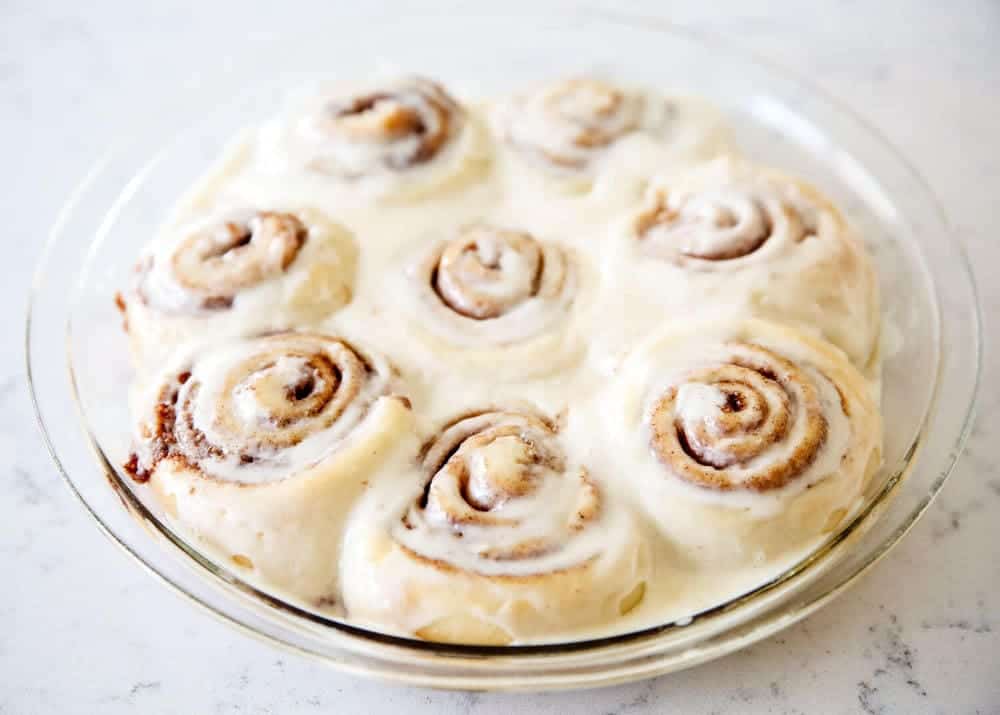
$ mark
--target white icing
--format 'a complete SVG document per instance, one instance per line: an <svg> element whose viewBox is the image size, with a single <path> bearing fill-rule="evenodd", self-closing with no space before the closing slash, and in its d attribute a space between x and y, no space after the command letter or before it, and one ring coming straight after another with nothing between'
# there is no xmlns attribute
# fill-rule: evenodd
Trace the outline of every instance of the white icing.
<svg viewBox="0 0 1000 715"><path fill-rule="evenodd" d="M165 227L141 259L136 284L126 299L126 316L132 352L140 368L152 372L169 360L176 349L208 339L215 340L228 336L247 335L311 324L322 320L350 299L355 278L355 251L350 234L341 226L313 209L300 209L301 201L278 206L267 200L247 202L227 196L226 205L208 211L197 201L193 217L183 216ZM255 212L247 205L255 205L260 210L290 211L302 221L308 232L306 240L286 267L282 267L283 246L276 242L269 244L263 258L265 265L260 281L229 292L230 306L223 308L205 307L206 294L184 286L176 272L175 257L185 242L194 234L221 235L225 222L252 223ZM222 255L224 263L236 260L231 252ZM242 147L233 150L241 155Z"/></svg>
<svg viewBox="0 0 1000 715"><path fill-rule="evenodd" d="M285 181L292 181L296 192L323 192L349 202L417 198L443 188L481 170L488 161L482 127L449 97L437 97L440 105L448 111L447 128L431 107L427 97L436 97L436 90L420 77L365 84L323 85L298 94L280 116L262 126L256 137L256 160L265 173L282 176ZM422 126L420 133L389 136L372 131L349 135L331 115L330 108L378 93L394 95L376 103L364 119L373 126L399 108L412 109L419 113ZM447 135L441 146L427 159L410 163L422 138L444 129Z"/></svg>
<svg viewBox="0 0 1000 715"><path fill-rule="evenodd" d="M858 365L866 364L878 326L877 302L867 258L834 217L807 212L819 235L796 243L775 201L808 202L794 182L782 182L738 161L688 170L726 147L726 130L719 114L699 101L641 92L636 127L589 158L584 169L552 171L507 144L505 128L518 99L466 110L456 135L434 160L397 174L379 171L354 182L309 165L323 139L310 133L310 113L343 90L322 88L247 135L225 180L212 182L203 199L191 204L195 219L216 201L227 206L315 206L352 233L359 248L350 298L308 321L284 309L296 296L295 274L239 294L223 322L198 321L178 342L209 334L225 342L194 368L192 378L207 387L196 404L195 421L208 437L222 439L214 408L227 366L246 357L246 348L227 339L269 327L310 326L387 357L414 412L404 419L373 391L347 412L332 428L307 438L278 457L249 465L217 458L204 466L221 484L251 483L267 491L293 488L295 474L312 474L355 443L348 471L367 482L363 496L344 498L329 526L348 547L323 552L324 566L351 582L354 622L410 635L461 604L523 643L603 635L666 622L687 623L692 615L773 579L826 537L801 525L858 507L868 457L878 450L879 426L838 351L813 353L799 333L808 329L835 340ZM700 347L728 339L734 326L759 313L803 322L789 337L765 331L747 336L793 360L803 360L827 414L829 434L820 453L801 477L769 493L711 491L669 476L651 453L643 415L658 390L706 358ZM460 414L514 404L562 422L556 441L568 464L556 474L542 475L532 493L507 499L494 511L516 527L466 525L459 540L435 506L413 512L427 477L417 464L418 445ZM461 228L480 223L529 234L545 248L545 265L564 270L557 290L523 299L533 281L533 261L486 239L477 246L482 264L497 264L498 280L466 275L474 289L513 307L499 317L476 321L449 311L429 282L422 263ZM629 234L653 176L653 187L705 193L690 209L703 225L715 223L721 202L736 224L717 231L654 236L685 254L711 252L761 228L755 200L773 208L772 238L724 271L702 271L646 255ZM280 532L300 512L313 514L305 487L289 509L275 516L273 503L236 501L228 491L209 506L183 494L182 517L218 544L236 521ZM514 470L520 453L508 440L469 459L468 499L488 501L489 476ZM711 385L681 384L677 408L684 421L712 425L726 397ZM593 526L567 538L564 526L580 494L578 471L582 467L602 495L603 511ZM319 153L351 174L372 168L372 147L351 144L321 149ZM530 558L505 561L483 558L490 549L555 536L561 547ZM496 576L529 576L571 567L595 558L581 584L555 580L516 588ZM245 426L266 423L267 411L248 384L234 394L234 418ZM484 577L475 586L449 572L416 567L393 543ZM664 345L646 339L688 319L723 325ZM640 581L647 585L641 606L624 618L616 615L618 591ZM380 434L392 423L402 431L391 449L380 442L377 464L366 462L367 430ZM268 385L294 385L302 366L293 356L271 366ZM250 535L238 544L253 560L280 561L283 541L256 546ZM518 130L557 145L561 135L536 116ZM299 574L264 584L301 600ZM183 304L168 281L154 278L155 290L174 306ZM307 303L338 289L321 281L304 293ZM837 387L845 389L856 415L842 416ZM758 459L779 461L789 449L784 442ZM591 589L602 598L573 601L572 589ZM737 482L758 465L751 462L733 471ZM414 149L404 141L389 150L402 156ZM414 529L400 526L410 512ZM715 528L724 539L703 538ZM788 535L776 541L772 527Z"/></svg>
<svg viewBox="0 0 1000 715"><path fill-rule="evenodd" d="M489 114L495 133L510 146L507 159L514 160L510 176L513 191L536 186L531 174L542 174L557 182L557 186L574 191L590 189L599 194L614 193L619 187L632 185L651 174L669 167L675 169L721 154L729 149L729 133L715 109L694 98L667 96L635 88L615 85L620 93L617 104L608 104L602 92L605 83L577 82L578 92L570 89L573 80L548 83L500 101L490 108ZM526 172L520 163L528 164Z"/></svg>
<svg viewBox="0 0 1000 715"><path fill-rule="evenodd" d="M866 370L879 341L878 292L873 267L856 236L825 199L804 190L795 180L734 158L720 159L681 175L662 173L654 178L640 206L629 209L613 230L614 238L605 242L602 258L615 278L606 283L622 321L602 330L611 344L632 343L660 326L660 316L647 308L652 301L660 306L663 314L688 316L692 310L728 308L735 311L792 320L819 333L845 351L858 367ZM723 260L707 260L696 256L748 244L765 215L771 225L767 239L753 251ZM677 211L678 219L668 225L653 224L643 239L638 238L643 218L665 198L667 206ZM726 213L735 225L716 226L712 220L692 221L697 216L717 218Z"/></svg>
<svg viewBox="0 0 1000 715"><path fill-rule="evenodd" d="M679 387L677 399L677 412L687 422L703 422L711 424L715 416L725 403L726 398L722 391L714 386L700 383L684 383Z"/></svg>
<svg viewBox="0 0 1000 715"><path fill-rule="evenodd" d="M295 355L282 355L281 350L324 352L336 363L336 352L350 350L341 343L327 344L292 335L260 340L228 341L184 353L167 367L160 378L152 380L145 404L147 409L161 399L160 387L184 371L190 375L178 390L177 409L190 410L191 425L203 435L207 443L218 446L223 454L207 454L197 459L195 467L214 479L244 484L259 484L284 480L307 469L341 447L366 416L374 403L390 389L389 367L378 357L366 356L374 365L374 372L363 377L359 392L329 426L323 426L322 415L299 417L307 436L291 446L274 449L266 445L254 454L255 460L249 463L241 459L246 444L232 442L235 438L259 435L266 439L269 432L280 432L286 426L275 423L272 405L286 406L294 400L288 394L308 370L306 358ZM245 375L239 367L255 360L264 351L269 354L277 350L279 358ZM323 379L315 379L310 390L316 394L327 386ZM143 446L148 442L141 438L138 445ZM340 380L345 381L351 376L342 375ZM233 375L242 378L234 383ZM345 389L343 383L335 389ZM198 387L192 396L192 386Z"/></svg>
<svg viewBox="0 0 1000 715"><path fill-rule="evenodd" d="M763 569L782 559L783 554L822 535L828 518L842 508L845 513L854 506L873 465L877 467L882 428L866 382L848 366L838 351L799 332L770 323L727 319L720 322L679 323L650 337L635 349L608 387L571 414L571 439L588 440L588 426L599 421L622 449L605 467L616 470L643 496L639 501L662 531L685 548L695 561L740 569L748 558ZM695 485L673 474L653 450L648 417L652 405L672 386L683 385L674 410L689 434L698 422L716 420L724 401L713 386L683 383L693 371L724 363L732 339L762 346L796 365L804 378L816 387L827 434L816 456L787 485L759 492L747 489L719 490ZM787 435L746 461L725 468L727 480L736 485L745 483L750 474L787 460L792 449L801 442L805 425L801 399L792 385ZM839 387L851 413L844 414ZM725 450L726 439L718 440L717 448Z"/></svg>
<svg viewBox="0 0 1000 715"><path fill-rule="evenodd" d="M497 347L521 343L554 329L567 326L572 306L577 297L579 265L562 247L551 244L538 244L542 254L541 278L537 278L538 266L516 250L504 250L499 253L499 269L491 279L463 276L459 279L472 291L489 293L501 304L509 304L498 316L482 320L467 316L451 308L433 282L434 272L441 263L434 259L442 249L436 242L429 249L422 247L415 258L405 258L398 265L398 275L392 290L399 291L402 306L413 311L411 319L413 327L438 338L446 350L448 345L463 348ZM480 252L480 258L484 263L490 260L488 249ZM465 292L459 284L455 289L460 293ZM445 278L438 272L439 285Z"/></svg>

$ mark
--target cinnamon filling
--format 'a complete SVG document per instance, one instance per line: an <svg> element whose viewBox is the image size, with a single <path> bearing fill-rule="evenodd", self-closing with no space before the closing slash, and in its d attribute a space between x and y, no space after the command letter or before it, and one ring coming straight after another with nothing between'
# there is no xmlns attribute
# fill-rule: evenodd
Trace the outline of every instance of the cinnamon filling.
<svg viewBox="0 0 1000 715"><path fill-rule="evenodd" d="M508 138L515 147L532 154L553 165L568 169L582 169L596 153L638 128L640 103L639 99L610 84L590 79L572 79L545 87L523 99L509 122Z"/></svg>
<svg viewBox="0 0 1000 715"><path fill-rule="evenodd" d="M421 528L440 531L461 539L466 528L503 528L497 533L496 544L477 550L478 557L498 561L534 558L560 548L570 534L581 530L598 517L601 497L583 470L570 470L555 440L554 426L544 418L522 413L488 411L462 418L446 426L435 440L424 448L423 467L427 480L421 496L401 521L406 530ZM528 504L543 511L555 506L544 502L540 491L547 482L553 479L574 492L573 507L562 522L557 519L553 524L553 533L541 538L534 529L531 536L518 537L523 521L534 517L523 508ZM547 518L539 511L538 518Z"/></svg>
<svg viewBox="0 0 1000 715"><path fill-rule="evenodd" d="M237 294L285 272L298 255L308 236L308 229L294 214L260 210L245 220L230 220L192 233L180 243L168 259L171 279L194 299L193 304L198 310L215 311L230 309ZM151 289L149 279L154 267L153 259L149 258L138 266L137 294L146 304L166 310Z"/></svg>
<svg viewBox="0 0 1000 715"><path fill-rule="evenodd" d="M376 162L393 171L403 170L432 160L445 146L453 135L460 112L459 106L440 85L427 80L415 78L396 87L331 102L325 107L328 118L325 125L332 140L371 147Z"/></svg>
<svg viewBox="0 0 1000 715"><path fill-rule="evenodd" d="M256 351L227 368L220 386L206 387L197 376L197 365L180 373L161 389L151 424L146 426L148 450L144 456L132 455L124 468L137 481L146 481L159 462L166 459L174 459L191 468L204 470L207 461L234 459L244 465L267 461L282 450L293 447L309 437L332 427L359 398L366 383L372 377L371 368L346 342L337 339L295 333L274 335L257 339ZM203 400L213 400L211 424L203 425L196 421L196 415L204 412Z"/></svg>
<svg viewBox="0 0 1000 715"><path fill-rule="evenodd" d="M723 491L742 489L765 491L780 488L802 473L813 463L826 441L828 427L817 388L808 375L791 362L760 346L733 342L726 347L728 354L724 364L695 371L685 376L682 384L670 387L654 404L649 416L652 439L651 446L657 457L679 477L694 484ZM693 391L692 402L686 402L684 389Z"/></svg>
<svg viewBox="0 0 1000 715"><path fill-rule="evenodd" d="M636 236L647 250L654 253L712 261L726 261L750 255L762 247L773 235L774 221L767 207L760 201L750 195L699 195L675 198L666 192L658 192L652 199L648 208L637 216L635 227Z"/></svg>
<svg viewBox="0 0 1000 715"><path fill-rule="evenodd" d="M430 276L431 285L439 298L448 308L465 317L476 320L489 320L508 313L522 303L538 296L546 267L545 254L539 242L527 233L501 230L487 226L475 226L464 229L461 234L443 247Z"/></svg>

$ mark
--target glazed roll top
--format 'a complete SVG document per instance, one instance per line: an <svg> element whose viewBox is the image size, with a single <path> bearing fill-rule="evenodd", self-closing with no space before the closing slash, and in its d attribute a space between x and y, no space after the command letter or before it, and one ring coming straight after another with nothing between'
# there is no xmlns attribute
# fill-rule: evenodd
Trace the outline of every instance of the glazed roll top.
<svg viewBox="0 0 1000 715"><path fill-rule="evenodd" d="M574 254L559 244L543 241L528 231L479 222L457 228L449 238L420 245L413 253L406 255L399 271L393 308L402 307L407 330L431 351L431 361L477 370L491 364L512 376L537 375L558 368L574 358L582 346L575 332L581 268Z"/></svg>
<svg viewBox="0 0 1000 715"><path fill-rule="evenodd" d="M455 313L470 318L481 320L498 318L530 299L557 293L562 284L561 256L550 255L547 266L542 246L530 234L482 227L473 227L443 247L434 267L433 288L443 304Z"/></svg>
<svg viewBox="0 0 1000 715"><path fill-rule="evenodd" d="M356 87L345 87L323 90L310 99L281 127L280 152L291 156L293 162L346 188L364 188L370 196L417 197L449 185L458 185L488 164L489 155L480 124L443 86L426 78L411 76L374 82Z"/></svg>
<svg viewBox="0 0 1000 715"><path fill-rule="evenodd" d="M840 402L836 387L825 378L812 376L778 354L754 344L734 341L721 346L717 351L705 350L706 367L686 373L678 384L670 384L650 407L651 449L673 474L695 485L723 491L746 489L761 492L782 488L795 480L806 481L829 472L832 466L817 460L828 442L838 442L825 455L838 459L849 436L844 410L824 410L824 405L836 405Z"/></svg>
<svg viewBox="0 0 1000 715"><path fill-rule="evenodd" d="M343 518L383 462L408 444L412 434L409 404L385 360L335 337L311 333L284 333L249 339L226 340L179 358L154 381L140 401L144 417L139 423L135 451L126 467L136 481L148 482L169 514L180 520L225 560L254 571L273 584L333 604L336 600L334 588Z"/></svg>
<svg viewBox="0 0 1000 715"><path fill-rule="evenodd" d="M794 197L791 190L782 190L782 186L753 186L724 181L697 191L671 190L668 185L655 185L648 194L645 207L635 221L635 232L642 251L648 255L707 270L731 270L736 264L726 262L754 258L764 261L766 253L789 249L808 238L845 232L846 228L833 207L824 200L811 203L805 195Z"/></svg>
<svg viewBox="0 0 1000 715"><path fill-rule="evenodd" d="M123 302L132 349L140 367L157 367L177 346L227 335L236 336L318 322L351 301L357 252L349 232L314 209L285 210L227 209L187 221L167 231L138 264L133 290Z"/></svg>
<svg viewBox="0 0 1000 715"><path fill-rule="evenodd" d="M323 157L317 159L318 167L350 177L378 171L400 171L433 160L462 128L464 113L456 101L438 84L421 78L411 78L369 91L330 99L323 112L311 118L309 125L325 152Z"/></svg>
<svg viewBox="0 0 1000 715"><path fill-rule="evenodd" d="M489 411L468 415L445 425L423 451L422 468L426 483L405 502L381 512L373 509L356 518L344 565L345 601L350 617L381 622L388 620L398 629L430 640L502 644L556 630L619 618L642 599L649 566L643 542L629 515L582 466L574 464L564 452L555 423L531 411Z"/></svg>
<svg viewBox="0 0 1000 715"><path fill-rule="evenodd" d="M815 189L794 178L735 159L715 161L689 172L655 179L648 188L644 202L627 221L612 259L634 284L639 301L660 300L667 309L694 309L708 305L747 307L760 316L801 323L819 329L826 338L845 351L858 367L870 372L876 360L879 334L878 289L873 267L858 238L831 202ZM645 333L651 325L644 323L637 330Z"/></svg>
<svg viewBox="0 0 1000 715"><path fill-rule="evenodd" d="M341 339L316 334L283 333L250 340L235 341L210 348L189 363L189 369L174 370L159 386L153 419L143 424L136 478L147 478L162 460L171 460L199 470L211 478L248 484L285 479L320 456L358 426L376 401L389 393L392 375L385 361L365 356Z"/></svg>
<svg viewBox="0 0 1000 715"><path fill-rule="evenodd" d="M491 412L467 417L444 429L428 449L422 466L430 476L421 498L408 510L394 536L412 551L433 558L447 557L457 567L484 573L531 573L537 570L541 558L566 558L571 565L587 559L571 553L575 545L570 537L596 522L600 514L600 493L583 468L570 468L554 439L554 427L538 416L518 413Z"/></svg>
<svg viewBox="0 0 1000 715"><path fill-rule="evenodd" d="M138 290L145 302L165 312L187 313L231 308L236 294L284 273L299 254L308 237L307 226L295 214L264 211L231 215L198 227L186 235L160 260L150 257L143 268Z"/></svg>
<svg viewBox="0 0 1000 715"><path fill-rule="evenodd" d="M546 85L515 100L506 126L507 138L514 148L527 154L538 161L565 168L583 168L600 152L625 135L638 129L642 120L643 98L611 84L594 79L575 78Z"/></svg>
<svg viewBox="0 0 1000 715"><path fill-rule="evenodd" d="M480 224L460 228L455 237L434 246L409 272L419 294L430 328L456 344L501 344L518 342L532 337L566 316L574 291L573 267L564 249L552 244L545 244L526 232Z"/></svg>
<svg viewBox="0 0 1000 715"><path fill-rule="evenodd" d="M629 357L619 376L584 414L593 419L595 411L606 413L610 432L625 445L621 467L662 532L676 542L693 560L701 562L762 560L807 545L809 540L834 531L859 501L872 473L880 464L881 422L867 382L839 351L822 341L787 326L759 320L734 320L675 327L652 337Z"/></svg>
<svg viewBox="0 0 1000 715"><path fill-rule="evenodd" d="M514 170L509 178L512 190L534 193L538 186L529 180L533 173L556 180L555 186L575 193L591 188L598 181L606 185L603 193L614 196L653 171L687 166L717 156L729 146L728 133L718 112L690 98L669 97L593 77L576 77L545 83L498 103L491 113L495 132L510 158L523 160L530 172Z"/></svg>

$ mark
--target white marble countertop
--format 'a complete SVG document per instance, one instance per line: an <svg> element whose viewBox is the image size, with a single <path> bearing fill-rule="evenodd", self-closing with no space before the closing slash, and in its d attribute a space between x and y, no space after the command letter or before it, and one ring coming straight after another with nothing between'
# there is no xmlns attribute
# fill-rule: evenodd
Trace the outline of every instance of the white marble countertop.
<svg viewBox="0 0 1000 715"><path fill-rule="evenodd" d="M302 23L336 22L346 10L337 3L285 1L248 15L243 2L209 3L166 2L1 0L0 13L0 152L5 170L0 189L5 223L0 291L6 333L0 355L0 575L0 713L316 713L321 712L566 713L741 712L1000 713L1000 518L1000 461L989 446L1000 411L1000 365L988 355L979 418L966 455L930 512L897 549L857 586L817 615L745 651L690 671L640 683L595 691L516 696L423 691L361 680L268 647L229 629L188 604L135 567L99 533L59 479L40 442L27 400L20 334L28 277L46 230L69 190L112 137L124 111L168 88L248 38L293 32ZM710 30L811 74L893 138L940 194L977 267L989 342L1000 326L1000 283L993 274L1000 260L1000 243L992 226L1000 188L1000 7L995 0L844 2L805 5L789 0L757 4L690 2L662 5L651 0L640 4L675 21Z"/></svg>

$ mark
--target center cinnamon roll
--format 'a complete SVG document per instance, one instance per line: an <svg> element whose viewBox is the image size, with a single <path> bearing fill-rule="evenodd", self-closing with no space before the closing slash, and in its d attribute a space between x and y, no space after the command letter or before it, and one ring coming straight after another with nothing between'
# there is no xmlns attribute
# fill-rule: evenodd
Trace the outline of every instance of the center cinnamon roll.
<svg viewBox="0 0 1000 715"><path fill-rule="evenodd" d="M566 287L568 268L564 253L556 247L543 244L528 233L484 225L473 225L460 230L457 236L431 253L421 271L425 275L429 272L429 283L445 308L464 318L483 321L502 318L532 301L546 302L558 299Z"/></svg>
<svg viewBox="0 0 1000 715"><path fill-rule="evenodd" d="M579 267L574 255L558 244L542 241L527 231L478 222L458 228L452 238L423 247L404 270L403 283L405 294L399 301L408 309L408 325L435 353L459 362L470 362L475 366L490 362L512 363L520 357L519 367L530 372L545 366L531 362L547 354L549 362L577 351L577 342L568 334L577 303Z"/></svg>
<svg viewBox="0 0 1000 715"><path fill-rule="evenodd" d="M641 601L648 572L645 547L627 513L600 488L584 467L573 463L560 441L558 426L543 416L528 410L492 410L465 416L444 426L422 452L421 464L426 484L399 512L389 512L387 522L369 515L357 520L359 530L345 556L345 604L351 617L390 623L427 640L500 644L556 628L620 617Z"/></svg>

